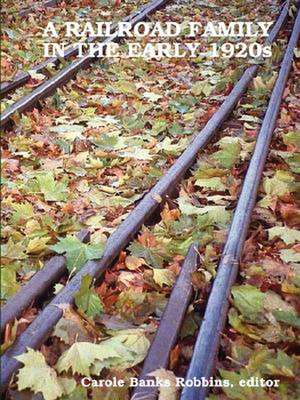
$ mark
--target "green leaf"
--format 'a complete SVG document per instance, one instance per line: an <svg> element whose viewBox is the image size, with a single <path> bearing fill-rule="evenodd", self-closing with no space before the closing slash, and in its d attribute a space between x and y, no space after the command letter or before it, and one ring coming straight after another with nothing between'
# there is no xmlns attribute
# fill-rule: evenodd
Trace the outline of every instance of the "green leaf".
<svg viewBox="0 0 300 400"><path fill-rule="evenodd" d="M230 220L231 214L228 210L226 210L225 206L214 206L210 205L202 207L197 207L189 203L189 198L185 197L180 197L178 200L178 204L181 212L186 215L202 215L207 214L209 219L214 222L214 224L222 226L226 226Z"/></svg>
<svg viewBox="0 0 300 400"><path fill-rule="evenodd" d="M176 111L181 112L179 113L183 114L187 113L190 109L192 107L197 103L197 99L195 97L191 96L183 96L185 97L180 97L175 100L170 101L170 106L174 107Z"/></svg>
<svg viewBox="0 0 300 400"><path fill-rule="evenodd" d="M230 383L229 387L223 387L222 389L228 397L228 398L238 400L260 399L265 400L267 399L266 394L263 388L258 386L258 387L240 386L240 380L247 380L251 378L251 374L247 371L248 370L244 368L237 372L232 371L228 371L221 369L219 371L222 378L228 380ZM260 378L261 376L257 374L254 376Z"/></svg>
<svg viewBox="0 0 300 400"><path fill-rule="evenodd" d="M300 240L300 233L299 231L295 229L291 229L287 227L275 227L268 229L269 240L270 239L271 241L274 237L278 237L280 238L287 244L293 244Z"/></svg>
<svg viewBox="0 0 300 400"><path fill-rule="evenodd" d="M63 400L88 400L87 393L87 389L81 386L77 386L70 394L65 395L60 399Z"/></svg>
<svg viewBox="0 0 300 400"><path fill-rule="evenodd" d="M51 368L47 365L43 354L38 351L28 348L26 353L14 357L25 365L18 371L18 388L20 391L27 388L31 389L35 393L41 392L45 400L54 400L62 396L63 390L60 384L55 370Z"/></svg>
<svg viewBox="0 0 300 400"><path fill-rule="evenodd" d="M244 335L248 336L252 339L259 341L260 337L256 330L250 325L244 324L242 320L243 318L244 317L240 316L235 308L230 308L228 315L229 322L230 324L234 329L236 331Z"/></svg>
<svg viewBox="0 0 300 400"><path fill-rule="evenodd" d="M294 178L289 172L282 170L280 170L275 173L274 177L270 178L265 178L263 182L263 186L266 194L268 195L275 196L282 196L286 194L288 194L293 190L294 184L293 186Z"/></svg>
<svg viewBox="0 0 300 400"><path fill-rule="evenodd" d="M54 179L54 176L52 172L46 172L42 174L39 174L36 178L37 184L38 182L40 192L43 193L44 197L46 201L66 201L67 197L67 191L68 185L63 182L59 182Z"/></svg>
<svg viewBox="0 0 300 400"><path fill-rule="evenodd" d="M53 132L57 133L65 139L72 142L77 138L82 138L82 134L85 129L85 127L84 126L73 124L75 125L64 124L66 125L60 125L50 128L51 132Z"/></svg>
<svg viewBox="0 0 300 400"><path fill-rule="evenodd" d="M284 352L280 350L278 350L277 355L277 357L273 359L268 361L266 365L266 368L269 374L275 375L277 376L279 375L291 378L295 377L296 362Z"/></svg>
<svg viewBox="0 0 300 400"><path fill-rule="evenodd" d="M24 253L26 249L25 245L21 242L14 243L14 241L10 237L8 241L6 244L1 245L1 254L3 258L7 258L11 260L21 260L27 258L27 255Z"/></svg>
<svg viewBox="0 0 300 400"><path fill-rule="evenodd" d="M159 286L163 287L163 285L169 286L173 286L173 285L175 281L175 275L173 271L166 269L153 269L153 279Z"/></svg>
<svg viewBox="0 0 300 400"><path fill-rule="evenodd" d="M163 141L159 143L157 147L160 151L164 151L167 154L175 155L179 153L186 147L187 141L185 138L180 139L180 140L173 144L171 143L171 139L168 137L166 137Z"/></svg>
<svg viewBox="0 0 300 400"><path fill-rule="evenodd" d="M34 211L33 207L31 203L25 202L23 203L15 203L11 205L14 210L13 214L12 212L11 220L10 220L12 224L17 224L23 223L34 216Z"/></svg>
<svg viewBox="0 0 300 400"><path fill-rule="evenodd" d="M300 140L299 133L295 132L289 132L283 135L283 141L286 145L291 144L289 145L293 145L297 148L296 149L300 150Z"/></svg>
<svg viewBox="0 0 300 400"><path fill-rule="evenodd" d="M137 90L136 85L132 82L124 80L121 80L111 85L109 89L113 91L114 92L119 92L128 95L136 96L139 97L139 93Z"/></svg>
<svg viewBox="0 0 300 400"><path fill-rule="evenodd" d="M45 250L47 248L47 244L51 238L47 236L45 237L36 237L30 240L27 245L26 252L29 254L38 254Z"/></svg>
<svg viewBox="0 0 300 400"><path fill-rule="evenodd" d="M101 301L94 288L91 288L92 278L89 274L82 277L80 289L74 296L76 306L85 313L89 317L95 317L103 312L103 305Z"/></svg>
<svg viewBox="0 0 300 400"><path fill-rule="evenodd" d="M134 242L128 247L132 256L139 258L143 258L148 265L157 268L157 267L161 268L163 264L163 258L159 255L155 253L155 249L148 248L137 242Z"/></svg>
<svg viewBox="0 0 300 400"><path fill-rule="evenodd" d="M19 285L16 280L16 271L12 268L9 267L11 266L6 266L8 267L1 268L0 278L1 284L1 298L3 299L7 299L13 295L18 291L19 287Z"/></svg>
<svg viewBox="0 0 300 400"><path fill-rule="evenodd" d="M282 310L275 310L274 309L273 314L277 321L285 323L287 325L289 325L294 327L300 329L300 319L294 312Z"/></svg>
<svg viewBox="0 0 300 400"><path fill-rule="evenodd" d="M151 134L155 136L164 131L168 126L168 122L166 120L162 119L156 119L152 124Z"/></svg>
<svg viewBox="0 0 300 400"><path fill-rule="evenodd" d="M79 342L75 343L67 350L62 354L57 363L56 367L59 372L67 371L71 368L74 374L76 372L82 375L89 375L90 373L98 375L104 367L119 369L125 369L133 366L141 362L146 355L150 345L149 341L145 336L144 331L140 329L134 329L130 330L125 330L115 333L115 337L105 340L98 344L86 342Z"/></svg>
<svg viewBox="0 0 300 400"><path fill-rule="evenodd" d="M206 96L206 97L210 95L214 88L211 84L206 81L199 81L192 85L191 91L193 95L198 96L202 95L202 94Z"/></svg>
<svg viewBox="0 0 300 400"><path fill-rule="evenodd" d="M101 149L105 151L114 150L118 150L122 149L127 146L124 138L120 136L120 132L118 130L117 132L113 132L101 135L100 139L96 140L94 140L94 143Z"/></svg>
<svg viewBox="0 0 300 400"><path fill-rule="evenodd" d="M242 146L241 148L240 140L238 138L228 137L223 137L218 143L221 149L213 154L213 157L218 163L221 166L228 169L233 167L240 158Z"/></svg>
<svg viewBox="0 0 300 400"><path fill-rule="evenodd" d="M206 188L215 190L222 191L226 190L226 186L222 183L222 181L220 177L211 177L213 178L203 179L198 179L195 181L195 185L198 186Z"/></svg>
<svg viewBox="0 0 300 400"><path fill-rule="evenodd" d="M283 261L287 263L293 262L296 263L300 262L300 252L296 252L295 250L291 249L284 249L280 251L280 256Z"/></svg>
<svg viewBox="0 0 300 400"><path fill-rule="evenodd" d="M90 366L97 360L103 360L107 358L114 357L118 357L119 353L111 347L103 344L96 344L88 342L78 342L73 344L70 348L63 353L59 359L56 365L56 369L60 372L64 371L68 372L70 368L74 373L78 373L86 376L90 374Z"/></svg>
<svg viewBox="0 0 300 400"><path fill-rule="evenodd" d="M71 394L76 388L76 382L74 378L60 377L58 379L61 386L64 394L67 395Z"/></svg>
<svg viewBox="0 0 300 400"><path fill-rule="evenodd" d="M60 238L58 243L49 247L60 255L65 253L67 261L67 267L70 272L74 270L78 271L83 265L83 264L89 260L96 259L101 257L103 253L104 245L98 244L87 244L83 243L76 237L68 235L64 238Z"/></svg>
<svg viewBox="0 0 300 400"><path fill-rule="evenodd" d="M234 286L231 290L231 294L232 292L234 306L236 307L247 320L255 322L257 320L258 316L263 310L263 303L265 298L265 294L255 287L247 284L248 285Z"/></svg>
<svg viewBox="0 0 300 400"><path fill-rule="evenodd" d="M112 357L102 361L97 361L91 371L94 374L99 375L99 374L103 368L110 368L118 370L124 370L132 367L143 361L150 347L150 343L142 329L128 329L115 332L113 337L99 344L99 346L102 344L111 348L116 349L120 354L116 357Z"/></svg>

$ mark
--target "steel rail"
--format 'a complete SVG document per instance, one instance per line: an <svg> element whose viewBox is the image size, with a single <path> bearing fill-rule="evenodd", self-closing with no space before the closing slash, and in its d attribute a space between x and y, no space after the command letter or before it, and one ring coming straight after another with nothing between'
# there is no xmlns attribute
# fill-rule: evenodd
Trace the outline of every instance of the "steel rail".
<svg viewBox="0 0 300 400"><path fill-rule="evenodd" d="M117 229L109 238L106 244L102 258L98 261L91 261L85 264L82 268L72 279L44 309L24 332L17 338L15 342L5 353L1 359L1 390L4 392L14 372L22 365L14 357L25 352L27 347L37 348L47 339L55 325L62 316L64 305L73 303L74 295L79 289L82 277L88 274L97 280L106 269L110 267L120 251L124 249L151 215L168 195L195 161L198 153L213 137L222 124L230 114L255 75L259 67L258 65L252 65L246 69L244 73L220 107L207 123L203 129L197 134L192 142L167 172L147 194Z"/></svg>
<svg viewBox="0 0 300 400"><path fill-rule="evenodd" d="M272 44L276 39L288 16L289 12L290 4L291 0L287 0L283 6L280 12L279 16L274 24L266 41L268 45L269 44Z"/></svg>
<svg viewBox="0 0 300 400"><path fill-rule="evenodd" d="M7 323L19 317L21 312L25 310L28 304L30 304L34 299L42 294L42 291L40 290L34 278L31 279L34 279L31 283L31 280L26 284L26 289L27 295L24 300L24 307L22 307L22 299L23 294L17 294L19 300L15 301L13 297L6 303L4 312L2 311L4 318L2 318L1 327L1 332L5 327ZM54 261L49 260L47 264L38 272L39 278L43 283L43 287L46 291L46 284L48 288L58 280L66 271L65 263L61 262L62 259L55 258ZM286 18L286 11L288 8L284 7L287 9L282 11L270 34L270 35L274 41Z"/></svg>
<svg viewBox="0 0 300 400"><path fill-rule="evenodd" d="M191 245L183 263L179 275L171 293L168 303L163 314L157 331L148 353L144 361L142 371L138 379L140 380L151 381L150 373L160 368L168 368L170 353L175 344L191 298L193 291L191 280L191 275L197 268L199 264L199 260L198 245L195 243ZM156 400L158 387L143 387L142 385L136 387L130 400Z"/></svg>
<svg viewBox="0 0 300 400"><path fill-rule="evenodd" d="M281 66L257 140L254 152L249 165L227 239L206 308L204 318L196 342L193 355L186 378L191 379L204 377L208 379L212 375L219 346L220 335L225 326L229 304L230 289L236 280L244 245L251 220L252 211L255 205L259 186L276 122L280 108L281 101L293 60L294 52L300 33L300 11L295 21L293 30ZM185 387L182 392L181 400L204 400L208 389L204 387Z"/></svg>
<svg viewBox="0 0 300 400"><path fill-rule="evenodd" d="M20 317L27 307L35 301L39 297L43 295L49 288L49 274L51 277L52 282L56 282L63 276L66 271L65 266L66 260L64 256L55 256L46 262L44 267L33 275L33 277L13 296L7 302L1 309L1 334L8 323ZM90 232L87 230L82 230L77 235L78 239L84 243L90 242Z"/></svg>
<svg viewBox="0 0 300 400"><path fill-rule="evenodd" d="M10 92L15 89L23 85L28 82L31 76L29 72L24 71L20 71L9 81L5 81L0 83L0 98L2 98ZM62 57L53 57L49 58L42 62L36 65L31 67L30 70L38 73L42 73L46 69L49 64L53 64L57 67L61 62L62 59L66 60L78 54L78 46L72 46L72 45L66 49ZM135 17L147 7L147 3L137 11L135 11L120 21L123 22L128 22ZM85 42L87 44L95 42L98 39L94 37L88 37ZM116 26L112 26L112 33L115 33ZM101 41L98 42L101 43Z"/></svg>
<svg viewBox="0 0 300 400"><path fill-rule="evenodd" d="M22 98L4 110L0 119L0 127L4 127L10 120L15 113L21 113L28 109L37 103L37 102L53 93L56 89L70 80L78 71L87 67L96 58L88 53L84 56L74 61L69 65L61 70L54 76L50 78L32 91L32 92ZM131 18L127 22L131 23L132 27L137 23L142 21L150 14L157 10L162 6L166 4L169 0L152 0L147 6L143 6L139 11L133 14ZM121 40L117 30L112 36L101 42L105 47L110 43Z"/></svg>

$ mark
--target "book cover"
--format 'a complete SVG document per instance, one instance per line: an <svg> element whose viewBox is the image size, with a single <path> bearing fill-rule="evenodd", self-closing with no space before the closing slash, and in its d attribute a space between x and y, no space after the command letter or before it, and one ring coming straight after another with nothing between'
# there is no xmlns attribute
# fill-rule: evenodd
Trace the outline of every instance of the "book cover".
<svg viewBox="0 0 300 400"><path fill-rule="evenodd" d="M299 270L299 209L297 201L299 174L299 41L300 25L299 2L274 0L77 0L19 1L3 0L1 6L1 133L2 169L1 308L1 394L5 400L211 400L298 399L299 395Z"/></svg>

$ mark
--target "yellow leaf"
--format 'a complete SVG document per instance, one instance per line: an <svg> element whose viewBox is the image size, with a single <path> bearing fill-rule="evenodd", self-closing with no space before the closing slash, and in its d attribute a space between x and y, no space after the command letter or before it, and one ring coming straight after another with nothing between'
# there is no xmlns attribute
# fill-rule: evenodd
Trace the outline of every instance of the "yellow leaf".
<svg viewBox="0 0 300 400"><path fill-rule="evenodd" d="M162 287L164 284L168 286L172 286L174 284L175 280L175 275L173 271L166 269L153 269L153 278L154 280L158 285Z"/></svg>
<svg viewBox="0 0 300 400"><path fill-rule="evenodd" d="M153 376L166 383L165 385L160 385L159 388L159 395L158 400L176 400L177 398L177 394L178 388L176 385L176 378L175 374L171 371L167 370L163 368L160 368L148 374L149 376Z"/></svg>
<svg viewBox="0 0 300 400"><path fill-rule="evenodd" d="M41 238L37 237L31 240L30 240L27 246L26 252L32 254L38 254L47 248L47 245L45 245L49 242L50 238L51 237L43 237Z"/></svg>
<svg viewBox="0 0 300 400"><path fill-rule="evenodd" d="M136 257L132 256L127 256L125 260L125 264L126 266L129 270L133 270L137 269L141 266L145 264L144 260L141 258Z"/></svg>

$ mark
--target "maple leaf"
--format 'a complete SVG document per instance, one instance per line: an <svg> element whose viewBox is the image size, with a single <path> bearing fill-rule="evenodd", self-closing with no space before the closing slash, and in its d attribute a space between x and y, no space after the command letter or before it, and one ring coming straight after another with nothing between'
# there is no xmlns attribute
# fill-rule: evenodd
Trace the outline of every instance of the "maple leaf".
<svg viewBox="0 0 300 400"><path fill-rule="evenodd" d="M125 264L128 269L131 270L135 270L142 266L144 264L144 260L143 259L132 256L127 256L125 260Z"/></svg>
<svg viewBox="0 0 300 400"><path fill-rule="evenodd" d="M293 306L288 303L281 298L277 293L271 291L265 292L265 297L263 302L263 306L266 311L272 313L276 320L295 327L299 327L300 323L300 318L298 318L297 313Z"/></svg>
<svg viewBox="0 0 300 400"><path fill-rule="evenodd" d="M60 255L65 253L67 261L67 267L70 272L74 270L78 271L83 265L83 264L89 260L100 258L102 256L104 245L100 244L87 244L83 243L75 236L68 235L64 238L60 238L58 243L49 247Z"/></svg>
<svg viewBox="0 0 300 400"><path fill-rule="evenodd" d="M142 245L142 244L135 242L133 242L128 248L130 251L131 255L135 257L144 259L147 264L155 268L160 267L162 267L163 263L163 258L159 255L155 253L155 249L152 249Z"/></svg>
<svg viewBox="0 0 300 400"><path fill-rule="evenodd" d="M157 119L151 123L152 125L151 133L153 136L157 136L160 133L164 131L168 128L168 123L166 120L162 119Z"/></svg>
<svg viewBox="0 0 300 400"><path fill-rule="evenodd" d="M174 284L175 280L175 275L173 271L166 269L155 269L154 267L153 272L153 279L159 286L163 287L163 285L171 286Z"/></svg>
<svg viewBox="0 0 300 400"><path fill-rule="evenodd" d="M1 254L3 258L7 258L13 260L21 260L26 258L28 256L24 253L26 248L23 242L19 242L15 243L14 242L10 237L8 241L6 244L1 245Z"/></svg>
<svg viewBox="0 0 300 400"><path fill-rule="evenodd" d="M227 210L226 210L225 206L218 206L210 205L202 207L197 207L189 203L189 198L185 197L180 197L178 200L178 204L181 212L186 215L202 215L207 214L210 219L217 225L226 226L230 219L231 213Z"/></svg>
<svg viewBox="0 0 300 400"><path fill-rule="evenodd" d="M265 178L263 182L263 186L266 194L272 196L282 196L289 193L293 190L294 186L293 183L295 179L294 178L288 171L281 170L277 170L273 178Z"/></svg>
<svg viewBox="0 0 300 400"><path fill-rule="evenodd" d="M74 374L77 372L84 375L89 375L89 368L92 363L95 359L94 348L95 345L88 342L78 342L73 344L70 348L63 353L59 359L56 365L56 369L60 372L64 371L69 372L67 371L71 368Z"/></svg>
<svg viewBox="0 0 300 400"><path fill-rule="evenodd" d="M213 154L213 158L223 167L228 169L233 167L235 163L239 160L241 151L241 146L240 141L238 138L228 137L224 137L217 143L221 149Z"/></svg>
<svg viewBox="0 0 300 400"><path fill-rule="evenodd" d="M136 85L132 82L124 80L121 80L117 82L110 86L109 90L113 92L120 92L127 95L136 96L138 97L139 96L139 92L137 90Z"/></svg>
<svg viewBox="0 0 300 400"><path fill-rule="evenodd" d="M51 238L47 236L45 237L38 237L31 239L28 243L26 250L27 253L34 254L38 254L45 250L47 248L47 244Z"/></svg>
<svg viewBox="0 0 300 400"><path fill-rule="evenodd" d="M80 125L76 125L66 124L64 125L59 125L51 128L51 131L57 133L61 136L66 140L73 141L77 138L83 138L82 134L85 129L85 127Z"/></svg>
<svg viewBox="0 0 300 400"><path fill-rule="evenodd" d="M65 396L62 398L66 399L65 395L66 396L67 396L74 392L76 389L76 382L74 378L60 377L58 378L59 382L59 383L62 388L63 392ZM72 399L73 398L69 399L72 400ZM75 398L74 400L76 400Z"/></svg>
<svg viewBox="0 0 300 400"><path fill-rule="evenodd" d="M64 201L66 200L67 184L63 182L59 182L54 179L54 177L53 172L45 172L41 174L39 174L36 178L36 180L38 184L40 192L43 193L44 197L46 201Z"/></svg>
<svg viewBox="0 0 300 400"><path fill-rule="evenodd" d="M192 94L196 96L200 96L202 94L205 96L209 96L213 90L214 88L209 82L205 81L200 81L193 84L193 85L191 89Z"/></svg>
<svg viewBox="0 0 300 400"><path fill-rule="evenodd" d="M114 132L116 131L109 133L101 135L100 139L96 140L94 140L94 143L101 149L105 151L118 150L122 149L127 146L126 145L125 138L120 136L120 131Z"/></svg>
<svg viewBox="0 0 300 400"><path fill-rule="evenodd" d="M12 209L13 207L14 211L11 216L11 223L14 224L19 224L33 217L34 215L34 211L33 207L30 203L26 202L22 203L18 203L12 204Z"/></svg>
<svg viewBox="0 0 300 400"><path fill-rule="evenodd" d="M89 274L82 277L80 289L74 296L76 306L85 313L89 317L95 317L103 312L103 305L99 297L94 289L90 287L92 282L92 278Z"/></svg>
<svg viewBox="0 0 300 400"><path fill-rule="evenodd" d="M1 268L0 278L1 286L1 298L6 299L10 297L15 294L18 290L19 289L19 285L16 280L16 271L11 267L13 266L6 266L8 267Z"/></svg>
<svg viewBox="0 0 300 400"><path fill-rule="evenodd" d="M180 152L185 149L187 143L187 139L185 138L180 139L180 140L173 144L171 138L167 137L165 137L165 138L163 141L158 144L157 148L162 151L163 151L167 154L174 155L178 154Z"/></svg>
<svg viewBox="0 0 300 400"><path fill-rule="evenodd" d="M56 368L58 372L67 371L72 368L73 373L78 373L84 375L90 375L90 366L94 363L96 359L101 360L112 357L118 357L119 353L115 350L109 346L104 346L100 344L96 344L88 342L78 342L73 344L70 348L63 353L56 364Z"/></svg>
<svg viewBox="0 0 300 400"><path fill-rule="evenodd" d="M247 284L248 285L234 286L231 291L233 298L233 302L236 307L242 314L247 320L251 321L256 322L259 315L263 310L263 302L265 298L265 294L261 292L258 288Z"/></svg>
<svg viewBox="0 0 300 400"><path fill-rule="evenodd" d="M195 185L198 186L210 189L219 190L217 191L222 191L226 190L226 186L223 183L220 177L214 177L210 178L202 179L198 179L195 181Z"/></svg>
<svg viewBox="0 0 300 400"><path fill-rule="evenodd" d="M261 88L266 89L272 89L277 77L277 73L275 72L270 76L272 77L268 77L268 79L261 77L263 76L258 76L253 79L253 84L256 90Z"/></svg>
<svg viewBox="0 0 300 400"><path fill-rule="evenodd" d="M114 349L119 353L118 357L107 358L105 361L96 361L91 373L98 375L103 368L112 368L118 370L124 370L132 367L143 361L150 347L150 342L146 337L143 329L128 329L115 332L113 337L100 343L99 345L107 346Z"/></svg>
<svg viewBox="0 0 300 400"><path fill-rule="evenodd" d="M54 400L60 397L63 393L62 387L61 387L55 370L48 366L42 353L29 348L27 348L27 352L16 357L16 359L25 365L18 371L18 389L21 390L28 388L32 390L35 394L41 392L43 395L45 400Z"/></svg>
<svg viewBox="0 0 300 400"><path fill-rule="evenodd" d="M144 334L144 331L140 329L133 329L116 332L114 337L103 341L98 344L87 342L78 342L73 344L69 349L64 352L57 362L56 369L60 372L67 371L71 368L74 374L76 372L83 375L89 375L91 366L93 366L91 372L98 375L104 367L110 368L123 369L128 368L137 364L143 360L149 348L150 343Z"/></svg>

